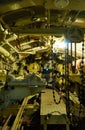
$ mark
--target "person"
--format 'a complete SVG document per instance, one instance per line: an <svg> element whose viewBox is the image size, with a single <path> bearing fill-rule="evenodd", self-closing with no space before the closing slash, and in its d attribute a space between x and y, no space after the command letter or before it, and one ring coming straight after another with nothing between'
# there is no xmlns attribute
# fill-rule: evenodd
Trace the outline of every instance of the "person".
<svg viewBox="0 0 85 130"><path fill-rule="evenodd" d="M55 89L58 91L60 90L60 86L58 82L56 80L56 74L54 72L50 72L49 76L49 80L47 82L46 88Z"/></svg>

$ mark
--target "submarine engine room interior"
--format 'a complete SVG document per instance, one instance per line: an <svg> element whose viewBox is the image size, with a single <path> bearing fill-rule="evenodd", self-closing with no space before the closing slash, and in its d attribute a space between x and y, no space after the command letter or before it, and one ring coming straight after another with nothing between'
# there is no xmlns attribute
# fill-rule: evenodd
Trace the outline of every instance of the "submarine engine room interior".
<svg viewBox="0 0 85 130"><path fill-rule="evenodd" d="M85 130L85 0L0 0L0 130Z"/></svg>

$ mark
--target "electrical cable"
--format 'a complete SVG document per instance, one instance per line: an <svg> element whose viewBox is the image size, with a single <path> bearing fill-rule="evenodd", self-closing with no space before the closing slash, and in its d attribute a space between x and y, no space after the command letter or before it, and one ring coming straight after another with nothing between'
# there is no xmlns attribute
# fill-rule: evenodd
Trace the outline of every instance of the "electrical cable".
<svg viewBox="0 0 85 130"><path fill-rule="evenodd" d="M55 94L54 88L53 90L53 99L55 103L55 104L59 104L61 100L61 95L58 102L56 99Z"/></svg>

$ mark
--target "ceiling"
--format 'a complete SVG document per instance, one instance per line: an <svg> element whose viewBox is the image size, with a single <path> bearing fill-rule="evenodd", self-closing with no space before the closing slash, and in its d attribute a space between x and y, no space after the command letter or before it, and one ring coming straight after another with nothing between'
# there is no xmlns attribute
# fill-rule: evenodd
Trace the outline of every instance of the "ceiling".
<svg viewBox="0 0 85 130"><path fill-rule="evenodd" d="M49 0L30 0L32 1L26 0L8 0L10 1L4 0L0 0L0 14L1 16L0 20L2 24L3 24L5 28L7 28L12 31L18 33L27 33L25 32L29 33L29 29L32 28L41 28L43 29L47 27L48 29L50 25L50 28L60 27L58 28L65 27L74 26L78 27L85 28L85 0ZM63 1L69 1L68 5L66 7L62 7L65 6ZM57 6L57 1L58 1L62 2ZM27 30L22 29L24 28L27 28ZM63 6L61 6L62 4Z"/></svg>
<svg viewBox="0 0 85 130"><path fill-rule="evenodd" d="M36 54L38 58L38 54L44 53L44 51L46 55L51 49L49 45L49 41L52 40L49 35L53 36L54 35L57 37L64 35L69 38L75 42L81 41L85 32L85 0L8 0L0 0L0 49L0 53L4 55L0 57L7 57L7 61L9 58L11 62L15 62L24 58L31 54ZM75 38L72 36L75 35Z"/></svg>

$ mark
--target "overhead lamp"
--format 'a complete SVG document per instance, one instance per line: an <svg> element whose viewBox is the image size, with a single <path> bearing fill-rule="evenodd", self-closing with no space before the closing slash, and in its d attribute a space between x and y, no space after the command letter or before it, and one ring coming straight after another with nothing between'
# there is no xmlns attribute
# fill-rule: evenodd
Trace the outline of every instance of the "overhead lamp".
<svg viewBox="0 0 85 130"><path fill-rule="evenodd" d="M64 7L68 6L69 2L69 0L54 0L54 3L55 7L60 8L61 9L62 8L66 8Z"/></svg>

